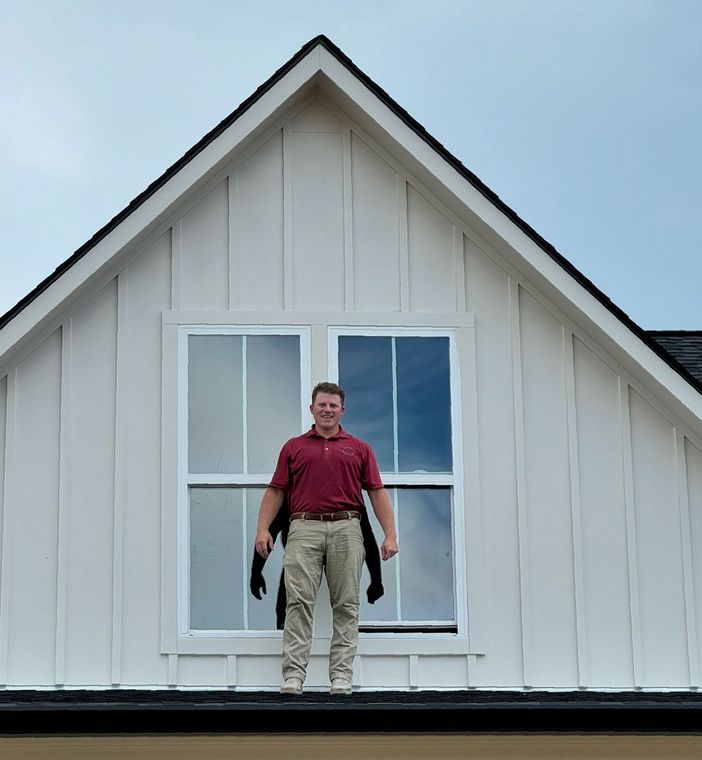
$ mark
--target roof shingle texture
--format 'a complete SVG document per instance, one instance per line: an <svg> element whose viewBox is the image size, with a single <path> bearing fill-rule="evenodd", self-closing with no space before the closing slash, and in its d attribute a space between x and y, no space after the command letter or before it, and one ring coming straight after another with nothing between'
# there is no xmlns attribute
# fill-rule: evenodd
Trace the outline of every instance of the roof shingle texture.
<svg viewBox="0 0 702 760"><path fill-rule="evenodd" d="M702 331L647 331L650 337L677 360L692 376L702 383Z"/></svg>

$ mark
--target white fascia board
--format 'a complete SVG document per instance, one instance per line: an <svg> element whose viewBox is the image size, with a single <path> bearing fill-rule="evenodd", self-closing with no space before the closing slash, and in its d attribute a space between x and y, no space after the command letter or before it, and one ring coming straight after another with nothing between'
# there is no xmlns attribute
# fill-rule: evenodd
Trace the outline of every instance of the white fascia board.
<svg viewBox="0 0 702 760"><path fill-rule="evenodd" d="M686 409L685 421L692 424L698 434L702 431L702 395L658 356L634 333L590 292L563 268L486 196L465 178L398 116L361 81L324 48L321 52L322 72L342 93L359 107L381 129L428 172L433 180L431 188L439 184L438 197L444 200L446 190L459 201L465 211L462 216L479 222L478 233L487 228L492 234L487 239L500 241L499 251L514 263L515 268L556 301L557 305L588 332L595 328L595 337L605 337L617 360L625 362L627 357L654 381L655 389L667 392L669 401ZM697 420L689 420L690 412Z"/></svg>
<svg viewBox="0 0 702 760"><path fill-rule="evenodd" d="M129 250L172 213L184 194L216 172L230 159L231 152L285 109L293 97L311 81L320 68L320 47L315 47L230 125L91 249L0 330L0 366L9 350L14 351L27 340L36 335L55 319L65 305L84 284L96 281L114 266L115 257Z"/></svg>

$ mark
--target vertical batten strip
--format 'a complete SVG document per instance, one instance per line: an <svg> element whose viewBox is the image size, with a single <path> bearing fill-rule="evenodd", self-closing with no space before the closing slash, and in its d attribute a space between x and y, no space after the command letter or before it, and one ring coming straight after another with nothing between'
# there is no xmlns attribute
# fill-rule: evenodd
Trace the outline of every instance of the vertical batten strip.
<svg viewBox="0 0 702 760"><path fill-rule="evenodd" d="M179 605L187 608L187 598L179 565L183 539L180 525L183 495L182 468L185 461L184 446L181 430L186 429L182 417L186 413L184 400L180 396L179 379L185 384L188 379L181 374L187 369L187 360L179 354L184 354L186 345L179 345L179 331L176 325L167 325L162 328L161 350L163 363L162 372L163 377L161 407L161 523L160 542L161 552L160 575L160 613L161 653L177 651L179 631L186 628L186 610L180 610Z"/></svg>
<svg viewBox="0 0 702 760"><path fill-rule="evenodd" d="M462 300L464 305L465 311L474 310L473 305L470 301L470 284L472 280L475 254L475 244L461 231L460 233L462 246L461 255L463 270L463 284L462 282L463 293Z"/></svg>
<svg viewBox="0 0 702 760"><path fill-rule="evenodd" d="M293 289L293 258L294 254L293 247L293 211L292 152L290 128L287 123L283 128L283 304L285 311L294 308Z"/></svg>
<svg viewBox="0 0 702 760"><path fill-rule="evenodd" d="M408 207L408 185L404 178L397 174L398 212L399 247L400 301L400 312L410 311L409 265L409 230Z"/></svg>
<svg viewBox="0 0 702 760"><path fill-rule="evenodd" d="M7 396L8 376L0 377L0 599L2 599L2 558L3 554L2 539L4 521L5 489L6 458L7 452ZM0 609L0 615L2 615L2 609Z"/></svg>
<svg viewBox="0 0 702 760"><path fill-rule="evenodd" d="M343 213L344 235L344 278L345 310L354 310L355 278L353 228L353 195L351 141L351 129L344 123L342 129L342 165L343 187Z"/></svg>
<svg viewBox="0 0 702 760"><path fill-rule="evenodd" d="M619 375L620 401L620 413L624 475L625 508L630 605L630 617L632 632L632 648L634 687L640 689L643 685L643 650L640 620L640 595L639 590L634 489L629 390L628 382Z"/></svg>
<svg viewBox="0 0 702 760"><path fill-rule="evenodd" d="M414 654L409 656L409 685L411 689L415 689L419 687L420 669L419 655Z"/></svg>
<svg viewBox="0 0 702 760"><path fill-rule="evenodd" d="M71 446L69 427L72 411L72 319L62 324L61 333L62 340L61 353L60 403L59 420L59 462L58 527L57 568L56 593L55 672L55 685L62 686L65 682L67 591L67 512L70 501L70 480L68 471L69 453Z"/></svg>
<svg viewBox="0 0 702 760"><path fill-rule="evenodd" d="M171 228L171 257L172 261L171 266L172 275L171 280L171 309L179 309L181 302L182 250L182 221L180 218Z"/></svg>
<svg viewBox="0 0 702 760"><path fill-rule="evenodd" d="M9 584L13 542L14 537L11 492L10 488L13 476L16 471L16 449L14 445L6 446L16 440L16 410L18 379L18 370L16 366L6 377L6 413L4 434L6 443L2 503L2 555L0 561L0 686L7 686L8 680L9 618L10 588Z"/></svg>
<svg viewBox="0 0 702 760"><path fill-rule="evenodd" d="M564 368L567 410L568 448L572 526L574 583L575 589L576 644L579 687L586 687L589 683L587 630L585 617L586 613L584 586L583 540L581 520L581 502L579 472L579 451L578 446L575 383L574 349L573 344L574 337L571 331L563 327L564 353Z"/></svg>
<svg viewBox="0 0 702 760"><path fill-rule="evenodd" d="M464 514L464 522L456 517L455 524L462 525L462 533L454 537L456 562L456 568L467 568L467 593L460 593L457 610L459 621L467 618L470 652L485 652L485 640L484 635L487 605L485 601L483 512L480 477L480 454L477 367L477 354L476 331L472 328L458 331L457 340L461 344L452 349L451 361L456 370L452 375L452 398L459 399L458 410L464 410L465 416L460 415L457 424L457 430L453 431L454 445L458 461L464 461L465 492L461 481L456 481L454 488L456 504L453 509ZM465 372L461 372L459 356L463 357ZM462 585L457 578L456 588L459 593Z"/></svg>
<svg viewBox="0 0 702 760"><path fill-rule="evenodd" d="M680 519L681 543L687 640L690 678L690 686L700 688L699 658L694 595L694 581L692 557L692 543L690 523L685 444L685 436L677 426L674 430L675 446L677 498Z"/></svg>
<svg viewBox="0 0 702 760"><path fill-rule="evenodd" d="M235 688L238 682L237 663L237 655L228 655L226 659L226 683L229 688Z"/></svg>
<svg viewBox="0 0 702 760"><path fill-rule="evenodd" d="M522 362L519 285L511 276L509 282L509 302L511 331L513 398L515 433L515 460L516 474L519 559L519 576L521 604L522 648L524 686L531 687L533 681L530 669L531 645L531 609L529 591L529 562L528 541L525 438L524 429Z"/></svg>
<svg viewBox="0 0 702 760"><path fill-rule="evenodd" d="M228 279L228 302L230 310L238 308L241 302L241 293L240 278L241 262L236 231L235 216L236 204L239 192L238 177L238 170L234 170L227 178L228 196L228 266L229 270Z"/></svg>
<svg viewBox="0 0 702 760"><path fill-rule="evenodd" d="M466 281L463 232L453 224L453 249L455 273L456 297L456 309L460 314L466 311Z"/></svg>
<svg viewBox="0 0 702 760"><path fill-rule="evenodd" d="M171 688L175 688L177 685L178 671L178 654L168 654L168 686Z"/></svg>
<svg viewBox="0 0 702 760"><path fill-rule="evenodd" d="M127 392L129 385L129 345L127 339L127 329L129 313L128 302L129 270L125 269L117 276L117 325L115 381L115 447L114 472L113 537L112 645L111 656L111 681L113 686L121 684L123 589L124 515L126 481L126 471L125 452L127 448L127 439L125 427L128 407Z"/></svg>
<svg viewBox="0 0 702 760"><path fill-rule="evenodd" d="M352 684L361 687L364 685L364 656L358 656L354 658L352 666Z"/></svg>

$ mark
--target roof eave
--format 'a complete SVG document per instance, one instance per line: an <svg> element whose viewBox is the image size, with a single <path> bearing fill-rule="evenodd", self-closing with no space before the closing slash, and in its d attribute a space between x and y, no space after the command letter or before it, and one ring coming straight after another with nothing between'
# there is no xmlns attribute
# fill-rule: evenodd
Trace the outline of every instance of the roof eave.
<svg viewBox="0 0 702 760"><path fill-rule="evenodd" d="M332 698L321 692L292 698L268 693L143 691L135 690L60 692L5 692L0 703L4 734L80 734L269 733L385 733L406 734L437 733L626 733L661 734L671 732L702 733L702 698L694 693L648 694L637 692L608 693L594 692L419 692L371 692Z"/></svg>

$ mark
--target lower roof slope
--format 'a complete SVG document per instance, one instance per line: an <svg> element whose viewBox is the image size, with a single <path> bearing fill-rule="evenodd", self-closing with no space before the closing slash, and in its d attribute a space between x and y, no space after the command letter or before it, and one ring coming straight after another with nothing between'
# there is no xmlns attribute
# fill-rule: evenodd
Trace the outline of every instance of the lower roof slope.
<svg viewBox="0 0 702 760"><path fill-rule="evenodd" d="M648 335L652 338L661 346L695 378L702 384L702 331L688 331L678 330L676 331L648 331Z"/></svg>

